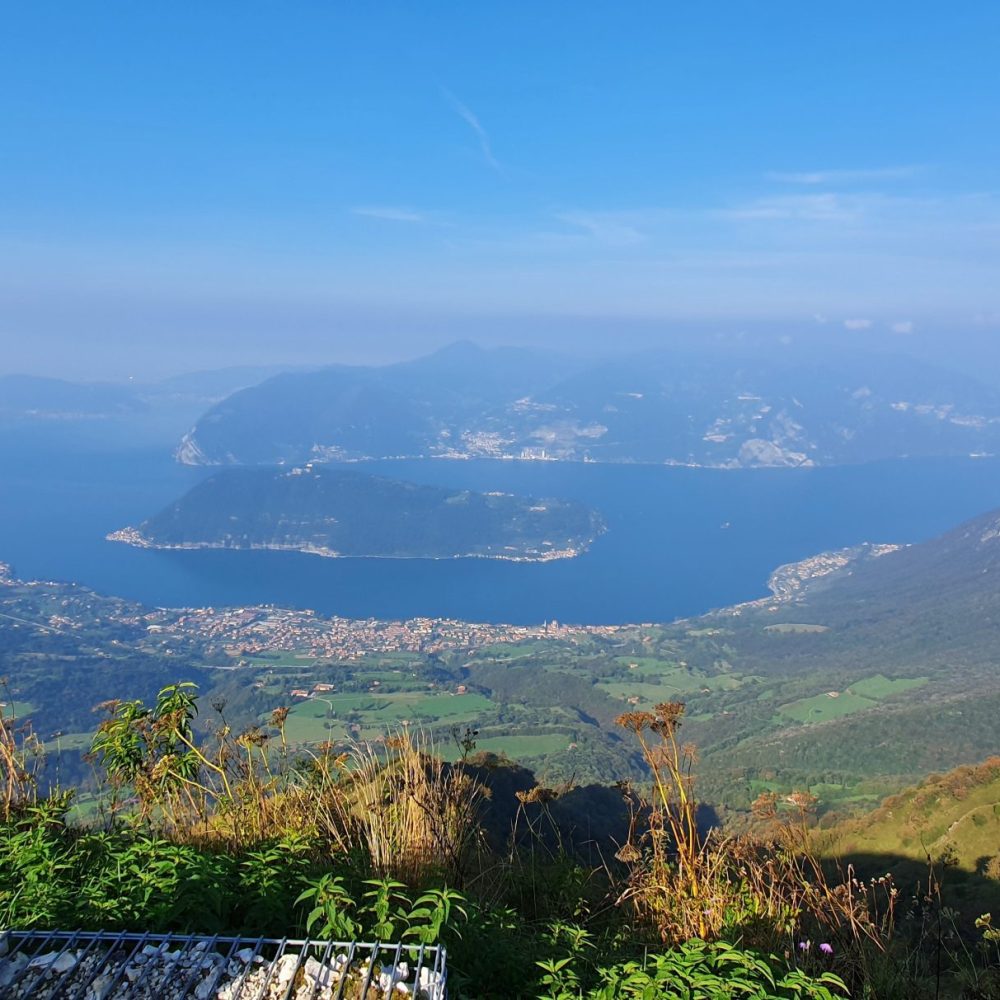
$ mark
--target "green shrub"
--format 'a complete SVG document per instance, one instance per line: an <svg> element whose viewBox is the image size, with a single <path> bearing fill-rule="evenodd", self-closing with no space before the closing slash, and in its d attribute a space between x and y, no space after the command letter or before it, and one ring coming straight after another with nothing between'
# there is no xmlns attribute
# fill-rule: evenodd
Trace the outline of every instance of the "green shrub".
<svg viewBox="0 0 1000 1000"><path fill-rule="evenodd" d="M827 972L813 978L799 969L787 969L773 956L767 957L723 942L707 943L696 939L640 961L627 961L600 971L601 985L584 993L580 991L579 978L569 962L544 963L544 1000L573 1000L582 996L592 1000L616 1000L620 998L641 998L645 1000L780 1000L829 1000L846 995L846 988L839 978Z"/></svg>

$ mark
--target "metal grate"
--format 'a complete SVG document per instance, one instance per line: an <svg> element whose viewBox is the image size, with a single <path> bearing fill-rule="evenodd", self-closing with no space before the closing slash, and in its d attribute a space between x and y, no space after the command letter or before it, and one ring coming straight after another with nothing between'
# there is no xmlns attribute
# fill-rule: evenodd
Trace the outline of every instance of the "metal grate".
<svg viewBox="0 0 1000 1000"><path fill-rule="evenodd" d="M0 998L31 998L35 1000L171 1000L372 1000L385 999L446 1000L446 953L444 947L382 942L353 942L114 932L20 931L0 931Z"/></svg>

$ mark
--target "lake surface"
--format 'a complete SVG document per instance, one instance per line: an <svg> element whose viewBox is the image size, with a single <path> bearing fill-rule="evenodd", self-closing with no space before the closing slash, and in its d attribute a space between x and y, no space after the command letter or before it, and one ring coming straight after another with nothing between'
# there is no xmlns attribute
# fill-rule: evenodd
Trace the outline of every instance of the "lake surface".
<svg viewBox="0 0 1000 1000"><path fill-rule="evenodd" d="M11 563L21 578L74 580L102 592L161 606L278 604L355 617L445 616L482 621L532 623L550 619L574 623L665 621L765 595L767 575L779 564L859 542L915 542L932 537L977 514L1000 506L1000 460L895 461L856 467L807 470L720 471L664 467L494 462L398 461L361 467L403 478L440 485L577 499L601 511L610 529L580 558L539 564L478 560L332 560L293 553L141 550L103 540L107 532L142 521L211 472L175 465L165 444L138 446L126 439L50 428L0 432L0 561Z"/></svg>

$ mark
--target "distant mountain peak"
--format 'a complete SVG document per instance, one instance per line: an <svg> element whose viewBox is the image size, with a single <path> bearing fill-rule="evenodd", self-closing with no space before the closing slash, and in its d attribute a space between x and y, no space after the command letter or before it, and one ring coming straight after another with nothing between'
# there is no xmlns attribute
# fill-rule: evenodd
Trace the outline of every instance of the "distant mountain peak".
<svg viewBox="0 0 1000 1000"><path fill-rule="evenodd" d="M489 352L471 339L464 338L453 342L438 349L426 357L433 358L453 358L480 357Z"/></svg>

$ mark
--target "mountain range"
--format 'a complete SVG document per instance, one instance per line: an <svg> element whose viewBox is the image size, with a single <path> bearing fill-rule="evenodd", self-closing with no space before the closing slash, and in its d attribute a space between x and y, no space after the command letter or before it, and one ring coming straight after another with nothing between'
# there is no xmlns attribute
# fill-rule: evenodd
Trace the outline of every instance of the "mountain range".
<svg viewBox="0 0 1000 1000"><path fill-rule="evenodd" d="M231 368L174 375L157 381L132 381L121 383L108 381L76 382L57 378L20 374L0 375L0 423L51 421L63 422L126 419L160 408L171 408L183 411L193 408L196 414L241 389L273 376L284 369L277 366L266 367L240 366Z"/></svg>
<svg viewBox="0 0 1000 1000"><path fill-rule="evenodd" d="M1000 389L908 357L877 354L815 355L793 350L771 355L665 350L597 361L575 360L526 349L484 350L466 342L417 360L379 367L337 366L306 372L281 374L237 392L211 407L183 439L176 456L186 464L292 464L318 460L359 460L398 457L503 458L683 464L714 467L803 466L857 463L891 458L991 454L1000 450Z"/></svg>

